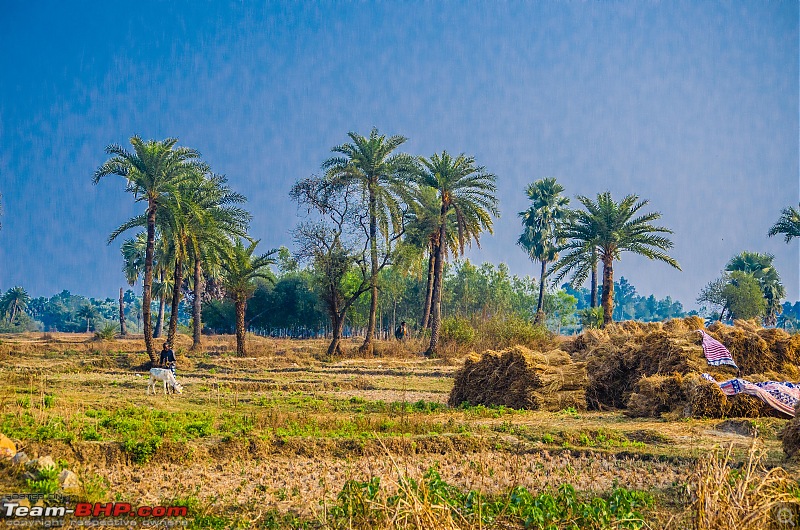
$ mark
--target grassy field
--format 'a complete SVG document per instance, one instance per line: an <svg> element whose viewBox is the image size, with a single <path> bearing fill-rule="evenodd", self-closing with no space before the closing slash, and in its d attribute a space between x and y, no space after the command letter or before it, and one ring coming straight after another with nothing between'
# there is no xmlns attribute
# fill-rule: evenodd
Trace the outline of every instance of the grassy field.
<svg viewBox="0 0 800 530"><path fill-rule="evenodd" d="M785 461L778 436L786 420L771 418L738 421L630 419L620 412L585 412L569 409L554 413L478 407L449 408L446 404L454 372L462 363L457 354L434 360L418 356L421 344L378 343L376 357L326 360L324 342L249 338L250 357L236 358L233 337L207 337L203 353L188 352L189 337L178 338L178 378L184 386L183 395L146 395L145 358L141 339L93 341L89 335L30 334L0 337L0 431L15 440L30 457L48 454L79 475L88 501L127 501L136 504L186 504L196 528L380 527L459 528L546 526L552 519L554 527L703 527L693 509L713 474L731 472L754 492L747 509L785 497L800 501L798 464ZM0 491L29 491L43 488L6 465L0 474ZM748 463L758 461L773 472L767 478L781 482L771 494L754 488L764 471L747 474ZM744 433L749 429L758 433L756 442ZM355 351L359 342L347 342L346 347ZM717 492L717 504L728 502Z"/></svg>

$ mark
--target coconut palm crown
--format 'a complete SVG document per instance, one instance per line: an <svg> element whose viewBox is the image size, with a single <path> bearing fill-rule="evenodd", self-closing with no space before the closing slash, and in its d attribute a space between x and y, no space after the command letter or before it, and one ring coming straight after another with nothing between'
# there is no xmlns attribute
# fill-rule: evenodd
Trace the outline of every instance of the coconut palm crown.
<svg viewBox="0 0 800 530"><path fill-rule="evenodd" d="M800 211L792 207L787 207L782 210L780 219L770 228L768 234L770 237L778 234L784 234L785 243L789 243L794 237L800 237Z"/></svg>
<svg viewBox="0 0 800 530"><path fill-rule="evenodd" d="M662 216L659 212L654 212L641 214L640 210L648 204L648 200L640 200L637 195L628 195L619 202L614 201L609 191L597 195L596 201L581 195L577 199L586 209L575 212L575 219L564 228L563 237L569 241L562 247L562 258L553 266L560 271L573 270L580 277L585 278L590 271L591 263L586 257L594 248L598 259L603 265L603 282L602 301L604 327L613 321L613 262L620 259L622 252L631 252L655 260L662 261L679 270L680 266L677 261L665 252L673 247L672 240L661 234L672 234L668 228L651 224Z"/></svg>

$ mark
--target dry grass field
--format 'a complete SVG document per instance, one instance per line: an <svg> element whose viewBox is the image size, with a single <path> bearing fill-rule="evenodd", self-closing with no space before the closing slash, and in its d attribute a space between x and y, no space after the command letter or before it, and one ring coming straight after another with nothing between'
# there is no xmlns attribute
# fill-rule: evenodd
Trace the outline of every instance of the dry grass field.
<svg viewBox="0 0 800 530"><path fill-rule="evenodd" d="M418 355L421 344L379 343L375 357L326 359L324 341L279 340L248 336L249 357L236 357L233 337L205 337L203 352L189 352L190 337L178 337L180 395L146 395L146 361L141 338L95 341L89 335L29 334L0 337L0 429L32 458L47 454L78 474L86 500L189 506L191 527L202 528L492 528L513 528L547 526L547 502L578 503L551 528L718 528L737 510L765 513L738 526L764 528L778 506L800 502L798 463L786 461L778 435L787 422L777 418L737 420L629 418L620 412L584 412L573 409L546 412L480 407L447 407L455 370L464 362L458 354L430 360ZM0 464L0 492L42 489L9 464ZM359 343L353 340L345 346L355 352ZM720 519L708 519L709 512L719 513Z"/></svg>

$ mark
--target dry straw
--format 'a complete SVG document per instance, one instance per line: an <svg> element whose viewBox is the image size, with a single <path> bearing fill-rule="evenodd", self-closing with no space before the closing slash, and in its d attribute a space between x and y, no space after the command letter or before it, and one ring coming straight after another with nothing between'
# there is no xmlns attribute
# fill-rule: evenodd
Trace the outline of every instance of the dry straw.
<svg viewBox="0 0 800 530"><path fill-rule="evenodd" d="M602 331L589 331L576 338L565 341L561 347L576 359L586 360L589 377L587 400L590 407L600 409L612 408L626 409L629 415L637 417L656 417L666 412L684 416L709 417L735 416L740 417L781 416L781 414L759 400L750 396L725 397L714 384L702 379L699 374L706 372L721 381L737 376L736 369L726 366L709 366L703 353L701 335L696 331L703 328L703 320L695 316L659 323L624 322L611 325ZM795 381L800 377L800 335L793 336L780 329L764 329L748 321L736 321L734 327L714 322L706 331L730 350L741 370L741 377L756 382L768 380Z"/></svg>
<svg viewBox="0 0 800 530"><path fill-rule="evenodd" d="M800 402L795 409L796 413L794 419L787 424L782 433L782 441L783 449L787 456L788 457L796 460L800 460Z"/></svg>
<svg viewBox="0 0 800 530"><path fill-rule="evenodd" d="M797 521L800 511L800 502L794 493L797 484L784 469L778 467L767 470L763 463L766 453L755 438L749 450L748 458L740 469L733 473L732 445L726 449L702 459L689 479L688 492L693 500L692 509L693 527L698 530L737 529L759 529L774 528L778 524Z"/></svg>
<svg viewBox="0 0 800 530"><path fill-rule="evenodd" d="M462 368L456 372L454 387L450 395L449 405L456 406L466 403L473 405L504 406L522 409L560 410L569 407L586 409L585 390L588 381L585 364L573 362L569 354L561 350L553 350L545 352L532 351L521 345L502 351L486 351L481 357L473 353L467 357Z"/></svg>

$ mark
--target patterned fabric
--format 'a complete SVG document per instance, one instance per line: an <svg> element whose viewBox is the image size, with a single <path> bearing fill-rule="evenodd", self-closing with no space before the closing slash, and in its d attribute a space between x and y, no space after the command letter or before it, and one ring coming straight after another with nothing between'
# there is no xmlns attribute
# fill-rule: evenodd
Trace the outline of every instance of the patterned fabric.
<svg viewBox="0 0 800 530"><path fill-rule="evenodd" d="M704 354L709 365L716 366L724 364L732 366L738 370L738 367L735 363L730 352L727 348L704 331L702 330L697 330L702 336L702 343Z"/></svg>
<svg viewBox="0 0 800 530"><path fill-rule="evenodd" d="M795 416L795 408L800 398L800 385L789 382L781 382L769 381L761 383L752 383L746 380L738 378L719 383L711 375L703 373L704 378L719 385L723 393L729 397L741 393L757 397L777 410L791 416Z"/></svg>

